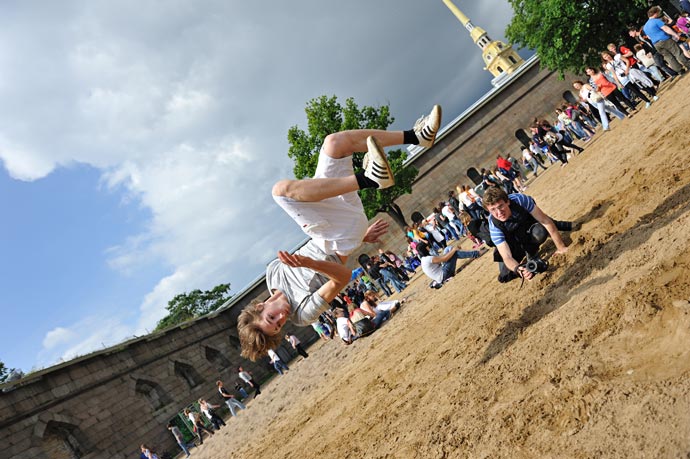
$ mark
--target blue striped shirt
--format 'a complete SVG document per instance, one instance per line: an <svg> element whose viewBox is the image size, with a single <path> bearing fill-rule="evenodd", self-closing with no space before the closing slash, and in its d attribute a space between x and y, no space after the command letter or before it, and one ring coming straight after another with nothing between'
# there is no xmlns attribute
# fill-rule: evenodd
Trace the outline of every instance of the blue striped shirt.
<svg viewBox="0 0 690 459"><path fill-rule="evenodd" d="M526 210L531 213L536 205L535 200L531 197L524 194L516 193L508 195L509 200L519 205ZM489 218L489 225L490 235L493 243L497 246L502 243L506 242L505 236L502 230L495 226L493 222L493 218Z"/></svg>

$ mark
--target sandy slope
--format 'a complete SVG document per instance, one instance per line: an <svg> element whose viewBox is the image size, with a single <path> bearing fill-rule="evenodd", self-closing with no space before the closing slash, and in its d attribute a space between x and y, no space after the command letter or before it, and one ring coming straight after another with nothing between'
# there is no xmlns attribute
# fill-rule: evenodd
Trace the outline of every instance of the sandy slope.
<svg viewBox="0 0 690 459"><path fill-rule="evenodd" d="M685 457L690 449L690 251L690 169L688 165L688 93L690 77L665 85L659 101L648 110L643 109L631 120L613 122L611 132L601 134L566 168L554 167L532 182L528 193L535 197L541 208L554 217L583 221L583 229L573 234L568 256L551 258L551 271L518 290L519 281L504 286L494 281L497 271L489 255L471 263L442 290L430 290L419 273L406 292L412 299L391 322L375 334L346 348L335 341L312 346L310 359L291 363L292 372L265 387L265 392L223 430L193 454L197 458L302 458L588 457Z"/></svg>

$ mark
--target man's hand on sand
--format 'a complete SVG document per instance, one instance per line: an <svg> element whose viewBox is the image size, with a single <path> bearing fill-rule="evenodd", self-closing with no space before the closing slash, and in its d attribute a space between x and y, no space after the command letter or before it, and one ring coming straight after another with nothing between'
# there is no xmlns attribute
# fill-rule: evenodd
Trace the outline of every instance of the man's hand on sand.
<svg viewBox="0 0 690 459"><path fill-rule="evenodd" d="M380 237L385 234L388 230L389 224L382 220L376 220L367 230L363 239L363 242L374 243L380 242Z"/></svg>
<svg viewBox="0 0 690 459"><path fill-rule="evenodd" d="M568 247L563 247L565 248L560 249L553 253L556 255L563 255L567 253L568 251Z"/></svg>
<svg viewBox="0 0 690 459"><path fill-rule="evenodd" d="M306 267L311 258L295 254L291 254L285 251L278 251L278 257L281 262L293 268L298 267Z"/></svg>

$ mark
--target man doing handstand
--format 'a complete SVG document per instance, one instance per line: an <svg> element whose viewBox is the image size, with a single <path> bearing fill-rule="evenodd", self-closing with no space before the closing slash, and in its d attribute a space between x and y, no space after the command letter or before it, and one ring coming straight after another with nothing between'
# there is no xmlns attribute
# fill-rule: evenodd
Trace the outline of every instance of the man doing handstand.
<svg viewBox="0 0 690 459"><path fill-rule="evenodd" d="M306 326L313 322L350 280L351 272L345 265L348 256L363 242L377 242L387 230L388 224L380 219L367 228L368 222L357 191L366 188L386 188L394 185L394 178L382 147L404 144L418 144L429 148L433 144L441 122L441 107L436 105L430 114L418 120L413 129L405 131L359 130L340 132L328 135L322 145L314 178L303 180L281 180L274 185L272 193L276 201L312 239L293 254L283 251L278 251L278 258L269 263L266 273L266 282L271 295L267 300L246 306L238 318L238 330L243 356L254 361L281 342L280 332L288 319L300 326ZM364 172L354 174L351 154L367 150L363 163Z"/></svg>

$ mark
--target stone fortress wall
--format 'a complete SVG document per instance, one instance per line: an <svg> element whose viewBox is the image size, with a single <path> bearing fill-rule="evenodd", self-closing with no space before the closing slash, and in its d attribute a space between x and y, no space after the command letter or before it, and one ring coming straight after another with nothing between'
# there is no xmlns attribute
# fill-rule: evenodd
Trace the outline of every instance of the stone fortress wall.
<svg viewBox="0 0 690 459"><path fill-rule="evenodd" d="M32 374L0 393L0 441L3 445L0 455L3 459L123 458L138 457L138 445L143 442L153 445L160 451L177 451L177 446L165 426L181 409L201 397L219 404L215 381L221 378L231 390L237 378L237 365L250 370L259 382L275 373L266 360L254 363L240 358L236 327L236 319L241 309L255 298L265 299L268 295L263 279L259 279L225 307L213 314L167 330L127 342ZM465 173L468 168L493 166L497 152L518 153L519 143L513 135L518 128L526 129L535 116L551 115L565 90L570 89L570 77L560 81L557 74L539 69L537 61L530 61L511 81L492 94L438 139L437 144L411 161L420 171L413 194L403 196L396 201L408 218L413 211L430 212L433 206L459 183L471 184ZM400 251L405 245L395 224L391 221L391 231L384 241L384 248ZM318 339L311 327L290 329L306 344ZM287 361L293 354L284 344L278 352ZM372 252L374 246L361 249Z"/></svg>

